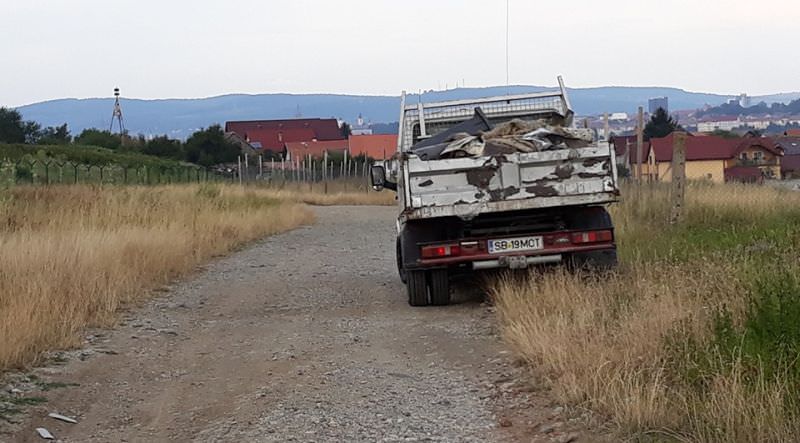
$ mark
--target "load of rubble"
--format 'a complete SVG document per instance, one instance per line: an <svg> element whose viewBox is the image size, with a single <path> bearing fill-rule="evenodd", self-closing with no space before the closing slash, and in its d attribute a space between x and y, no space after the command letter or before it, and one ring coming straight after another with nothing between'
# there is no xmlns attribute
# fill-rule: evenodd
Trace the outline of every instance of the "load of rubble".
<svg viewBox="0 0 800 443"><path fill-rule="evenodd" d="M514 119L495 126L491 124L479 107L472 118L452 127L446 131L421 141L411 147L411 151L424 160L501 155L519 152L524 153L587 147L593 142L593 134L590 129L566 127L555 122L544 120L528 120Z"/></svg>

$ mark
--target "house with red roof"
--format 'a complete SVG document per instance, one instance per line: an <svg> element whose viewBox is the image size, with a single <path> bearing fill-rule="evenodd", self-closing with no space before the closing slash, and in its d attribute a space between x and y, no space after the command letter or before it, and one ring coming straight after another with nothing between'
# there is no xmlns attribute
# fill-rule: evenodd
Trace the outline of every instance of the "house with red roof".
<svg viewBox="0 0 800 443"><path fill-rule="evenodd" d="M289 161L302 161L310 156L314 159L321 159L325 157L325 151L329 154L342 154L348 150L349 146L348 140L322 140L294 142L288 142L284 143L283 158Z"/></svg>
<svg viewBox="0 0 800 443"><path fill-rule="evenodd" d="M637 139L637 135L628 135L626 136L612 136L610 140L614 147L617 165L622 165L626 168L633 174L638 162ZM647 158L649 157L650 147L649 141L643 141L642 151L643 165L643 175L646 175L647 163Z"/></svg>
<svg viewBox="0 0 800 443"><path fill-rule="evenodd" d="M264 151L279 153L285 151L285 143L323 141L348 141L342 134L336 119L305 118L301 119L267 120L241 121L231 121L225 123L225 131L235 133L252 145Z"/></svg>
<svg viewBox="0 0 800 443"><path fill-rule="evenodd" d="M766 137L725 138L711 135L703 136L694 136L690 134L686 139L686 178L696 180L706 180L714 182L735 181L760 181L764 178L781 178L781 159L783 152L773 139ZM674 137L671 133L668 137L650 139L651 148L648 159L649 171L655 181L671 181L672 171L672 159L674 144Z"/></svg>
<svg viewBox="0 0 800 443"><path fill-rule="evenodd" d="M375 160L384 160L390 158L397 150L397 135L351 135L349 138L349 149L350 155L354 157L362 155Z"/></svg>
<svg viewBox="0 0 800 443"><path fill-rule="evenodd" d="M775 140L778 147L782 149L784 155L781 159L781 178L800 178L800 132L798 132L798 136L788 136L776 137Z"/></svg>

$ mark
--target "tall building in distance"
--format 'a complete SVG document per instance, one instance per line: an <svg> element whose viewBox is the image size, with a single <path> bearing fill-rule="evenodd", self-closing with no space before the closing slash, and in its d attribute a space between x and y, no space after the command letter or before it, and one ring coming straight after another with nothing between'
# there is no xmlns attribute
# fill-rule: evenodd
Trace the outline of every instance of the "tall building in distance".
<svg viewBox="0 0 800 443"><path fill-rule="evenodd" d="M660 97L650 98L648 101L648 110L651 115L655 113L658 108L663 108L668 114L669 112L668 101L668 97L664 96L665 97Z"/></svg>

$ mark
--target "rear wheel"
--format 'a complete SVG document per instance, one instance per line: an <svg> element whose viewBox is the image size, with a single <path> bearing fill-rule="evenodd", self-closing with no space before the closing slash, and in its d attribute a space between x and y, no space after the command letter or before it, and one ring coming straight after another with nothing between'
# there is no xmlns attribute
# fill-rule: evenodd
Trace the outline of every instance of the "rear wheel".
<svg viewBox="0 0 800 443"><path fill-rule="evenodd" d="M447 269L436 269L429 272L429 279L431 300L431 304L441 306L450 304L450 298L449 277Z"/></svg>
<svg viewBox="0 0 800 443"><path fill-rule="evenodd" d="M580 269L592 272L600 272L609 271L615 269L617 265L617 253L615 248L595 251L573 253L570 258L570 264L573 269L578 270ZM571 229L580 230L613 229L612 219L604 207L590 207L574 212L568 220L568 227Z"/></svg>
<svg viewBox="0 0 800 443"><path fill-rule="evenodd" d="M586 270L592 272L604 272L614 270L617 266L617 253L616 249L608 249L610 250L590 251L592 252L576 253L572 255L572 267L577 270Z"/></svg>
<svg viewBox="0 0 800 443"><path fill-rule="evenodd" d="M406 283L408 295L408 303L412 306L428 306L428 286L426 280L426 272L416 270L414 271L405 271L406 279Z"/></svg>

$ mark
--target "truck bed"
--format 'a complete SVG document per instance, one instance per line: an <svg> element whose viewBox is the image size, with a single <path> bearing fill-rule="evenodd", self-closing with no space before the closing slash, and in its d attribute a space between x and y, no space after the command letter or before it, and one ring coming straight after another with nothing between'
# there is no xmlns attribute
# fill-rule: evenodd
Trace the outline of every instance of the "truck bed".
<svg viewBox="0 0 800 443"><path fill-rule="evenodd" d="M544 121L563 127L571 127L573 114L563 83L559 77L559 89L551 92L434 103L405 104L405 93L402 98L397 158L390 172L398 181L398 193L401 210L400 221L438 217L456 216L467 219L483 213L566 206L606 204L616 201L619 195L614 148L605 141L591 142L588 147L555 149L476 157L421 159L414 151L415 144L440 134L469 119L480 109L482 118L494 126L513 119Z"/></svg>
<svg viewBox="0 0 800 443"><path fill-rule="evenodd" d="M406 207L402 215L406 219L452 216L467 218L481 213L550 207L609 203L617 200L616 167L613 150L608 143L601 142L593 147L470 158L443 159L423 161L414 155L408 155L403 168L406 184Z"/></svg>

